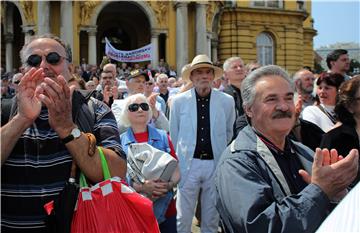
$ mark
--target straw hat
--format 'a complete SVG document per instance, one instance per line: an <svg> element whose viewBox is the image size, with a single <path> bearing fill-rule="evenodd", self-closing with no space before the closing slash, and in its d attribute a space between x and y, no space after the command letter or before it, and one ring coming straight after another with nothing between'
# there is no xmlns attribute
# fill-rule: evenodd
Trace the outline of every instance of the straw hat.
<svg viewBox="0 0 360 233"><path fill-rule="evenodd" d="M210 59L209 59L207 55L201 54L202 55L197 55L193 60L191 64L186 68L182 74L182 78L187 81L190 79L190 75L193 70L200 68L206 67L214 69L214 80L220 79L223 74L223 70L220 68L216 66L214 66Z"/></svg>

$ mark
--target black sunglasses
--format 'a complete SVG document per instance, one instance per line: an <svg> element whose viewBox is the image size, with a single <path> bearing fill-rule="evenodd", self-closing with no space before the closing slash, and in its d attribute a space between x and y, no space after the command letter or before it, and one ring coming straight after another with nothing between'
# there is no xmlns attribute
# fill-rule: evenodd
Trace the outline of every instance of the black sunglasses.
<svg viewBox="0 0 360 233"><path fill-rule="evenodd" d="M20 82L20 80L17 80L12 83L16 84L19 84Z"/></svg>
<svg viewBox="0 0 360 233"><path fill-rule="evenodd" d="M128 109L130 112L134 112L138 111L138 110L140 106L143 111L148 111L149 109L149 105L146 103L136 104L138 103L132 103L134 104L130 104L128 107Z"/></svg>
<svg viewBox="0 0 360 233"><path fill-rule="evenodd" d="M60 61L62 57L56 52L51 52L45 56L46 58L47 63L48 63L52 65L57 65ZM29 56L26 63L30 66L33 67L38 67L42 61L42 56L35 54Z"/></svg>

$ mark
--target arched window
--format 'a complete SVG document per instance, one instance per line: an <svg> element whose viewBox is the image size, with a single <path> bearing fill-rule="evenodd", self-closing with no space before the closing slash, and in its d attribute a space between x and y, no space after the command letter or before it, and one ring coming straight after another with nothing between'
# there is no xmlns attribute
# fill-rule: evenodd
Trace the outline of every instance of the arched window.
<svg viewBox="0 0 360 233"><path fill-rule="evenodd" d="M274 64L274 43L272 38L268 33L264 33L264 32L258 35L256 40L257 52L257 58L258 62L262 65Z"/></svg>

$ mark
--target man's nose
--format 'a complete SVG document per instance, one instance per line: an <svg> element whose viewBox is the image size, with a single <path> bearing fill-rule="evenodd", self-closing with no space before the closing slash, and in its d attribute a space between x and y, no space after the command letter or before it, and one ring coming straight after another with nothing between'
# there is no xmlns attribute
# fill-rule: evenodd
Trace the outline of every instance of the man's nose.
<svg viewBox="0 0 360 233"><path fill-rule="evenodd" d="M47 62L45 57L44 56L40 57L42 58L41 62L39 66L41 68L48 68L49 65L51 65Z"/></svg>
<svg viewBox="0 0 360 233"><path fill-rule="evenodd" d="M276 106L276 110L287 111L289 108L289 106L287 102L285 101L279 101L279 102Z"/></svg>

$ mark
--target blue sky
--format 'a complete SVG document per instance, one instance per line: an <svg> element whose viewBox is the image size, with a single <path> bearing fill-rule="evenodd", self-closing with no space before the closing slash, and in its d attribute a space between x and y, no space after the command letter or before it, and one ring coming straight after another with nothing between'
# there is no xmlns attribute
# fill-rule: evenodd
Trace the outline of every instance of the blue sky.
<svg viewBox="0 0 360 233"><path fill-rule="evenodd" d="M318 35L314 37L314 47L315 49L325 45L333 44L337 42L353 42L360 43L360 0L331 1L327 0L312 0L312 15L314 19L314 28L318 31Z"/></svg>

